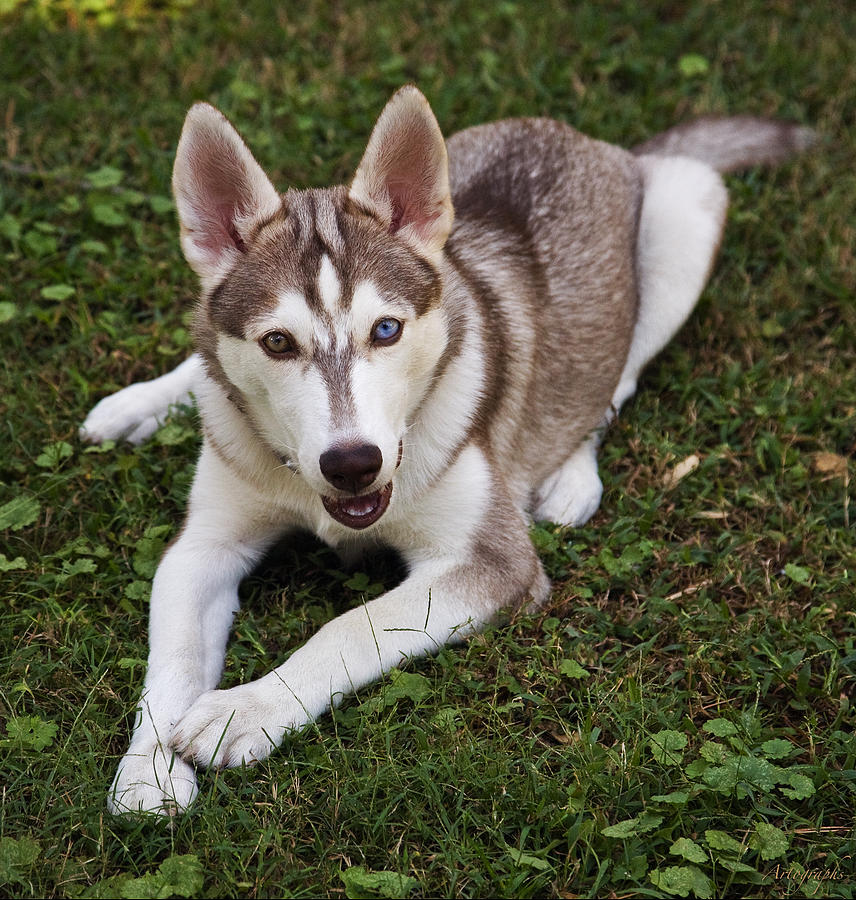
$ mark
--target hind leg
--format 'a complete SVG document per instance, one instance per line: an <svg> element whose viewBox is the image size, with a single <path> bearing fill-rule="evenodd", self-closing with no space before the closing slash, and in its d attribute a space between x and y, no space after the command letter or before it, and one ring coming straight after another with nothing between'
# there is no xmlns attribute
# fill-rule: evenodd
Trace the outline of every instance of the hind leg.
<svg viewBox="0 0 856 900"><path fill-rule="evenodd" d="M561 467L545 479L536 491L534 515L535 521L548 521L567 526L578 526L584 524L596 511L600 503L603 490L597 467L597 451L600 441L600 430L589 437L570 457Z"/></svg>
<svg viewBox="0 0 856 900"><path fill-rule="evenodd" d="M689 316L706 282L721 235L727 204L726 190L719 175L706 164L684 157L641 156L638 160L643 174L644 193L637 244L637 266L640 298L637 320L628 357L609 409L605 411L602 425L536 491L534 518L577 527L588 520L598 508L602 494L596 456L603 428L612 420L626 400L635 393L638 379L643 368L670 340Z"/></svg>
<svg viewBox="0 0 856 900"><path fill-rule="evenodd" d="M613 417L628 398L634 394L639 376L645 365L660 352L684 323L695 305L706 283L721 236L727 205L727 193L719 174L704 163L685 157L640 156L638 160L643 174L644 192L637 243L637 267L639 286L639 309L631 347L607 420Z"/></svg>

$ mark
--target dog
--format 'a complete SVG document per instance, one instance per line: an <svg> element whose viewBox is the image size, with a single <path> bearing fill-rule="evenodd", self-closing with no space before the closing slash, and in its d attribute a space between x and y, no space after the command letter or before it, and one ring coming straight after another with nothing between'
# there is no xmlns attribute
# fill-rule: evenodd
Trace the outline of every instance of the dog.
<svg viewBox="0 0 856 900"><path fill-rule="evenodd" d="M184 526L161 560L152 586L148 667L130 746L108 791L111 812L175 814L188 808L198 792L195 768L237 766L265 759L283 738L408 658L429 654L482 628L503 608L534 608L548 598L549 583L528 535L533 518L575 527L593 515L603 494L595 457L601 432L635 390L640 372L684 323L704 287L721 237L728 200L720 172L779 161L811 144L813 132L795 125L746 117L704 119L677 127L629 151L584 136L564 123L540 118L506 120L467 129L445 141L427 100L413 85L395 92L379 116L351 185L278 193L228 119L204 102L190 108L177 149L172 181L184 254L202 284L193 330L197 351L173 372L106 397L93 409L80 430L86 440L146 439L173 404L196 398L204 436ZM228 690L217 690L240 583L275 542L294 530L309 530L348 559L379 545L396 549L408 571L400 586L333 619L268 675Z"/></svg>

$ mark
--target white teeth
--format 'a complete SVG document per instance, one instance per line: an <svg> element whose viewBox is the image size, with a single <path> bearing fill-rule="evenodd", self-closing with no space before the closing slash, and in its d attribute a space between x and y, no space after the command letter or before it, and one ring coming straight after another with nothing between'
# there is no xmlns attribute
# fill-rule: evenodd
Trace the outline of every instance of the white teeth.
<svg viewBox="0 0 856 900"><path fill-rule="evenodd" d="M392 490L392 482L382 489L370 494L339 499L330 498L322 496L322 501L325 508L331 516L342 524L355 528L362 528L370 526L382 516L386 510Z"/></svg>
<svg viewBox="0 0 856 900"><path fill-rule="evenodd" d="M376 500L379 498L374 498L367 502L360 503L356 502L347 505L343 504L343 507L348 514L354 516L364 516L369 514L376 509L377 505ZM355 498L358 500L363 498Z"/></svg>

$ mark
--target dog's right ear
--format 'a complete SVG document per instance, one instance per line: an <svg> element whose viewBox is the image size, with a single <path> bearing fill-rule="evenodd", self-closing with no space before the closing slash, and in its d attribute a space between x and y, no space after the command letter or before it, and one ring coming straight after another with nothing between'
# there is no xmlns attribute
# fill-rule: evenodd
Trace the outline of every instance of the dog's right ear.
<svg viewBox="0 0 856 900"><path fill-rule="evenodd" d="M235 129L218 110L206 103L197 103L189 110L177 149L172 182L181 230L181 245L187 261L199 276L204 291L208 291L223 279L246 249L254 227L277 212L282 204L279 195Z"/></svg>

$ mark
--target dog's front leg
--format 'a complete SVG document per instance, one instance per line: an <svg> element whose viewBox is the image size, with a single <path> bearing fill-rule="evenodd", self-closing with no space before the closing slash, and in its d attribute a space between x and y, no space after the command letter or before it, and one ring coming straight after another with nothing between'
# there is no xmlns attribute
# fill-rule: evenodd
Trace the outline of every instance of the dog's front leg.
<svg viewBox="0 0 856 900"><path fill-rule="evenodd" d="M108 806L112 813L141 812L172 813L186 809L198 792L193 767L174 755L168 744L176 723L200 695L216 686L221 675L231 622L238 605L237 587L278 532L259 523L258 510L244 509L234 496L227 496L228 474L202 452L187 519L180 535L164 555L154 578L151 601L148 668L130 747L121 762L108 796Z"/></svg>
<svg viewBox="0 0 856 900"><path fill-rule="evenodd" d="M252 552L220 541L214 543L200 535L191 518L179 540L168 550L156 574L152 591L150 621L150 649L147 674L130 747L120 764L108 797L108 807L115 813L144 811L160 813L183 810L193 801L197 790L193 768L175 756L167 745L175 724L201 694L216 686L222 670L226 640L237 604L237 586L256 558Z"/></svg>
<svg viewBox="0 0 856 900"><path fill-rule="evenodd" d="M265 759L285 735L314 719L331 705L375 680L410 657L428 655L486 625L500 608L544 600L550 587L521 522L513 547L505 548L502 534L489 536L493 542L470 548L467 558L451 557L414 562L409 576L398 588L342 615L324 626L283 664L259 680L224 691L212 691L201 696L176 727L171 743L184 759L215 766L233 766Z"/></svg>

